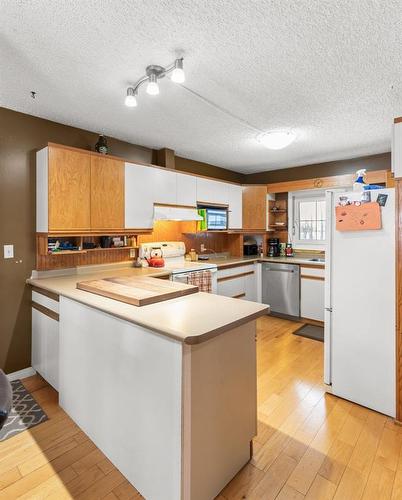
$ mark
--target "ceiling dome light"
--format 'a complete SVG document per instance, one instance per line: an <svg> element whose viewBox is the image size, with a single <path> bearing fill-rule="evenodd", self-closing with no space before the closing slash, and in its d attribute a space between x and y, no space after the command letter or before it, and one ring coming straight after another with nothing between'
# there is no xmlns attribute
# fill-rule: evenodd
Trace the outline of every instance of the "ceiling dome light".
<svg viewBox="0 0 402 500"><path fill-rule="evenodd" d="M128 88L127 89L127 94L125 100L125 105L129 107L136 107L137 105L136 93L134 89L135 88L130 87Z"/></svg>
<svg viewBox="0 0 402 500"><path fill-rule="evenodd" d="M258 142L269 149L275 150L279 150L284 148L290 145L294 141L296 137L295 133L291 131L281 130L272 131L260 134L257 138Z"/></svg>
<svg viewBox="0 0 402 500"><path fill-rule="evenodd" d="M158 95L159 93L159 86L157 82L157 78L155 74L150 74L149 77L149 82L147 86L146 91L149 95Z"/></svg>
<svg viewBox="0 0 402 500"><path fill-rule="evenodd" d="M174 82L179 84L184 83L185 79L185 74L183 68L183 58L179 58L181 59L176 59L174 64L174 68L172 72L171 79Z"/></svg>

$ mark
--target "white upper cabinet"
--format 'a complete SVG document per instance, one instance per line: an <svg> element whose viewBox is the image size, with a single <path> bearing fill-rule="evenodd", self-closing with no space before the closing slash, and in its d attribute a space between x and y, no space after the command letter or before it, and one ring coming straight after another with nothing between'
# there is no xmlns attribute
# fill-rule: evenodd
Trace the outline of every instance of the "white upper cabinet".
<svg viewBox="0 0 402 500"><path fill-rule="evenodd" d="M393 125L392 150L392 169L395 178L402 178L402 122L398 122Z"/></svg>
<svg viewBox="0 0 402 500"><path fill-rule="evenodd" d="M242 229L242 190L241 186L213 180L151 167L129 163L125 163L125 229L153 228L154 203L196 207L198 202L229 206L229 229Z"/></svg>
<svg viewBox="0 0 402 500"><path fill-rule="evenodd" d="M229 221L228 225L229 229L242 229L242 186L233 184L227 184L227 188L229 209Z"/></svg>
<svg viewBox="0 0 402 500"><path fill-rule="evenodd" d="M147 168L151 171L150 173L150 177L154 194L154 202L164 204L176 204L177 198L177 190L176 181L177 173L170 171L164 171L163 169L151 168Z"/></svg>
<svg viewBox="0 0 402 500"><path fill-rule="evenodd" d="M198 177L196 178L197 186L197 201L200 203L204 202L207 203L228 205L228 184L226 183L204 178Z"/></svg>
<svg viewBox="0 0 402 500"><path fill-rule="evenodd" d="M154 184L151 182L154 180L153 173L155 169L140 165L125 163L125 228L129 229L136 228L153 228L153 207L155 196Z"/></svg>
<svg viewBox="0 0 402 500"><path fill-rule="evenodd" d="M177 186L177 204L187 206L196 206L197 202L197 184L196 177L194 176L178 173L176 174Z"/></svg>

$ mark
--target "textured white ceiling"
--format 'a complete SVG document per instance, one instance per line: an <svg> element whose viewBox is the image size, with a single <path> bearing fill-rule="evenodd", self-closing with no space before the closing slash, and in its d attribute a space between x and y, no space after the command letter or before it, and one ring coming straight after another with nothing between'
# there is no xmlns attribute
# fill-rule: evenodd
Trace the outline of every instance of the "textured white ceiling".
<svg viewBox="0 0 402 500"><path fill-rule="evenodd" d="M167 147L174 149L178 155L248 173L389 151L392 117L402 115L402 1L392 0L116 0L1 0L0 27L0 105L37 116L94 131L152 148ZM221 112L166 78L161 81L161 95L150 97L141 88L138 109L127 109L123 103L127 85L143 75L147 64L167 65L173 61L177 50L185 52L186 87L243 119L243 123ZM255 141L257 130L291 127L298 133L297 141L282 151L269 151ZM36 100L30 99L30 89L39 92Z"/></svg>

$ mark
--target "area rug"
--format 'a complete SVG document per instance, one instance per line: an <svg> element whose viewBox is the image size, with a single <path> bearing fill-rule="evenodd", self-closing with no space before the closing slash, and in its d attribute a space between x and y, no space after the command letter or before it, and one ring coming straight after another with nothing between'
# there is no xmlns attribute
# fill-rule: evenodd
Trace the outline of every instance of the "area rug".
<svg viewBox="0 0 402 500"><path fill-rule="evenodd" d="M43 410L30 393L29 393L20 380L16 380L11 382L13 394L13 406L6 422L0 432L0 441L3 441L21 432L48 420L47 416Z"/></svg>
<svg viewBox="0 0 402 500"><path fill-rule="evenodd" d="M311 325L305 325L293 333L296 335L323 342L324 340L324 328L319 326Z"/></svg>

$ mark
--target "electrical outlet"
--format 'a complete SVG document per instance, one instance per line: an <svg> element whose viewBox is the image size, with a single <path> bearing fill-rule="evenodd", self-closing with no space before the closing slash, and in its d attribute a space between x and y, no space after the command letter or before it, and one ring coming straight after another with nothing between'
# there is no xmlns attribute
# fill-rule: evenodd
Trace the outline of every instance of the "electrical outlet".
<svg viewBox="0 0 402 500"><path fill-rule="evenodd" d="M135 249L130 249L130 253L129 254L130 258L135 258L136 254L136 253Z"/></svg>
<svg viewBox="0 0 402 500"><path fill-rule="evenodd" d="M7 259L14 258L14 245L5 245L3 246L4 252L4 259Z"/></svg>
<svg viewBox="0 0 402 500"><path fill-rule="evenodd" d="M201 243L200 248L201 253L205 251L206 249L204 244L202 244Z"/></svg>

